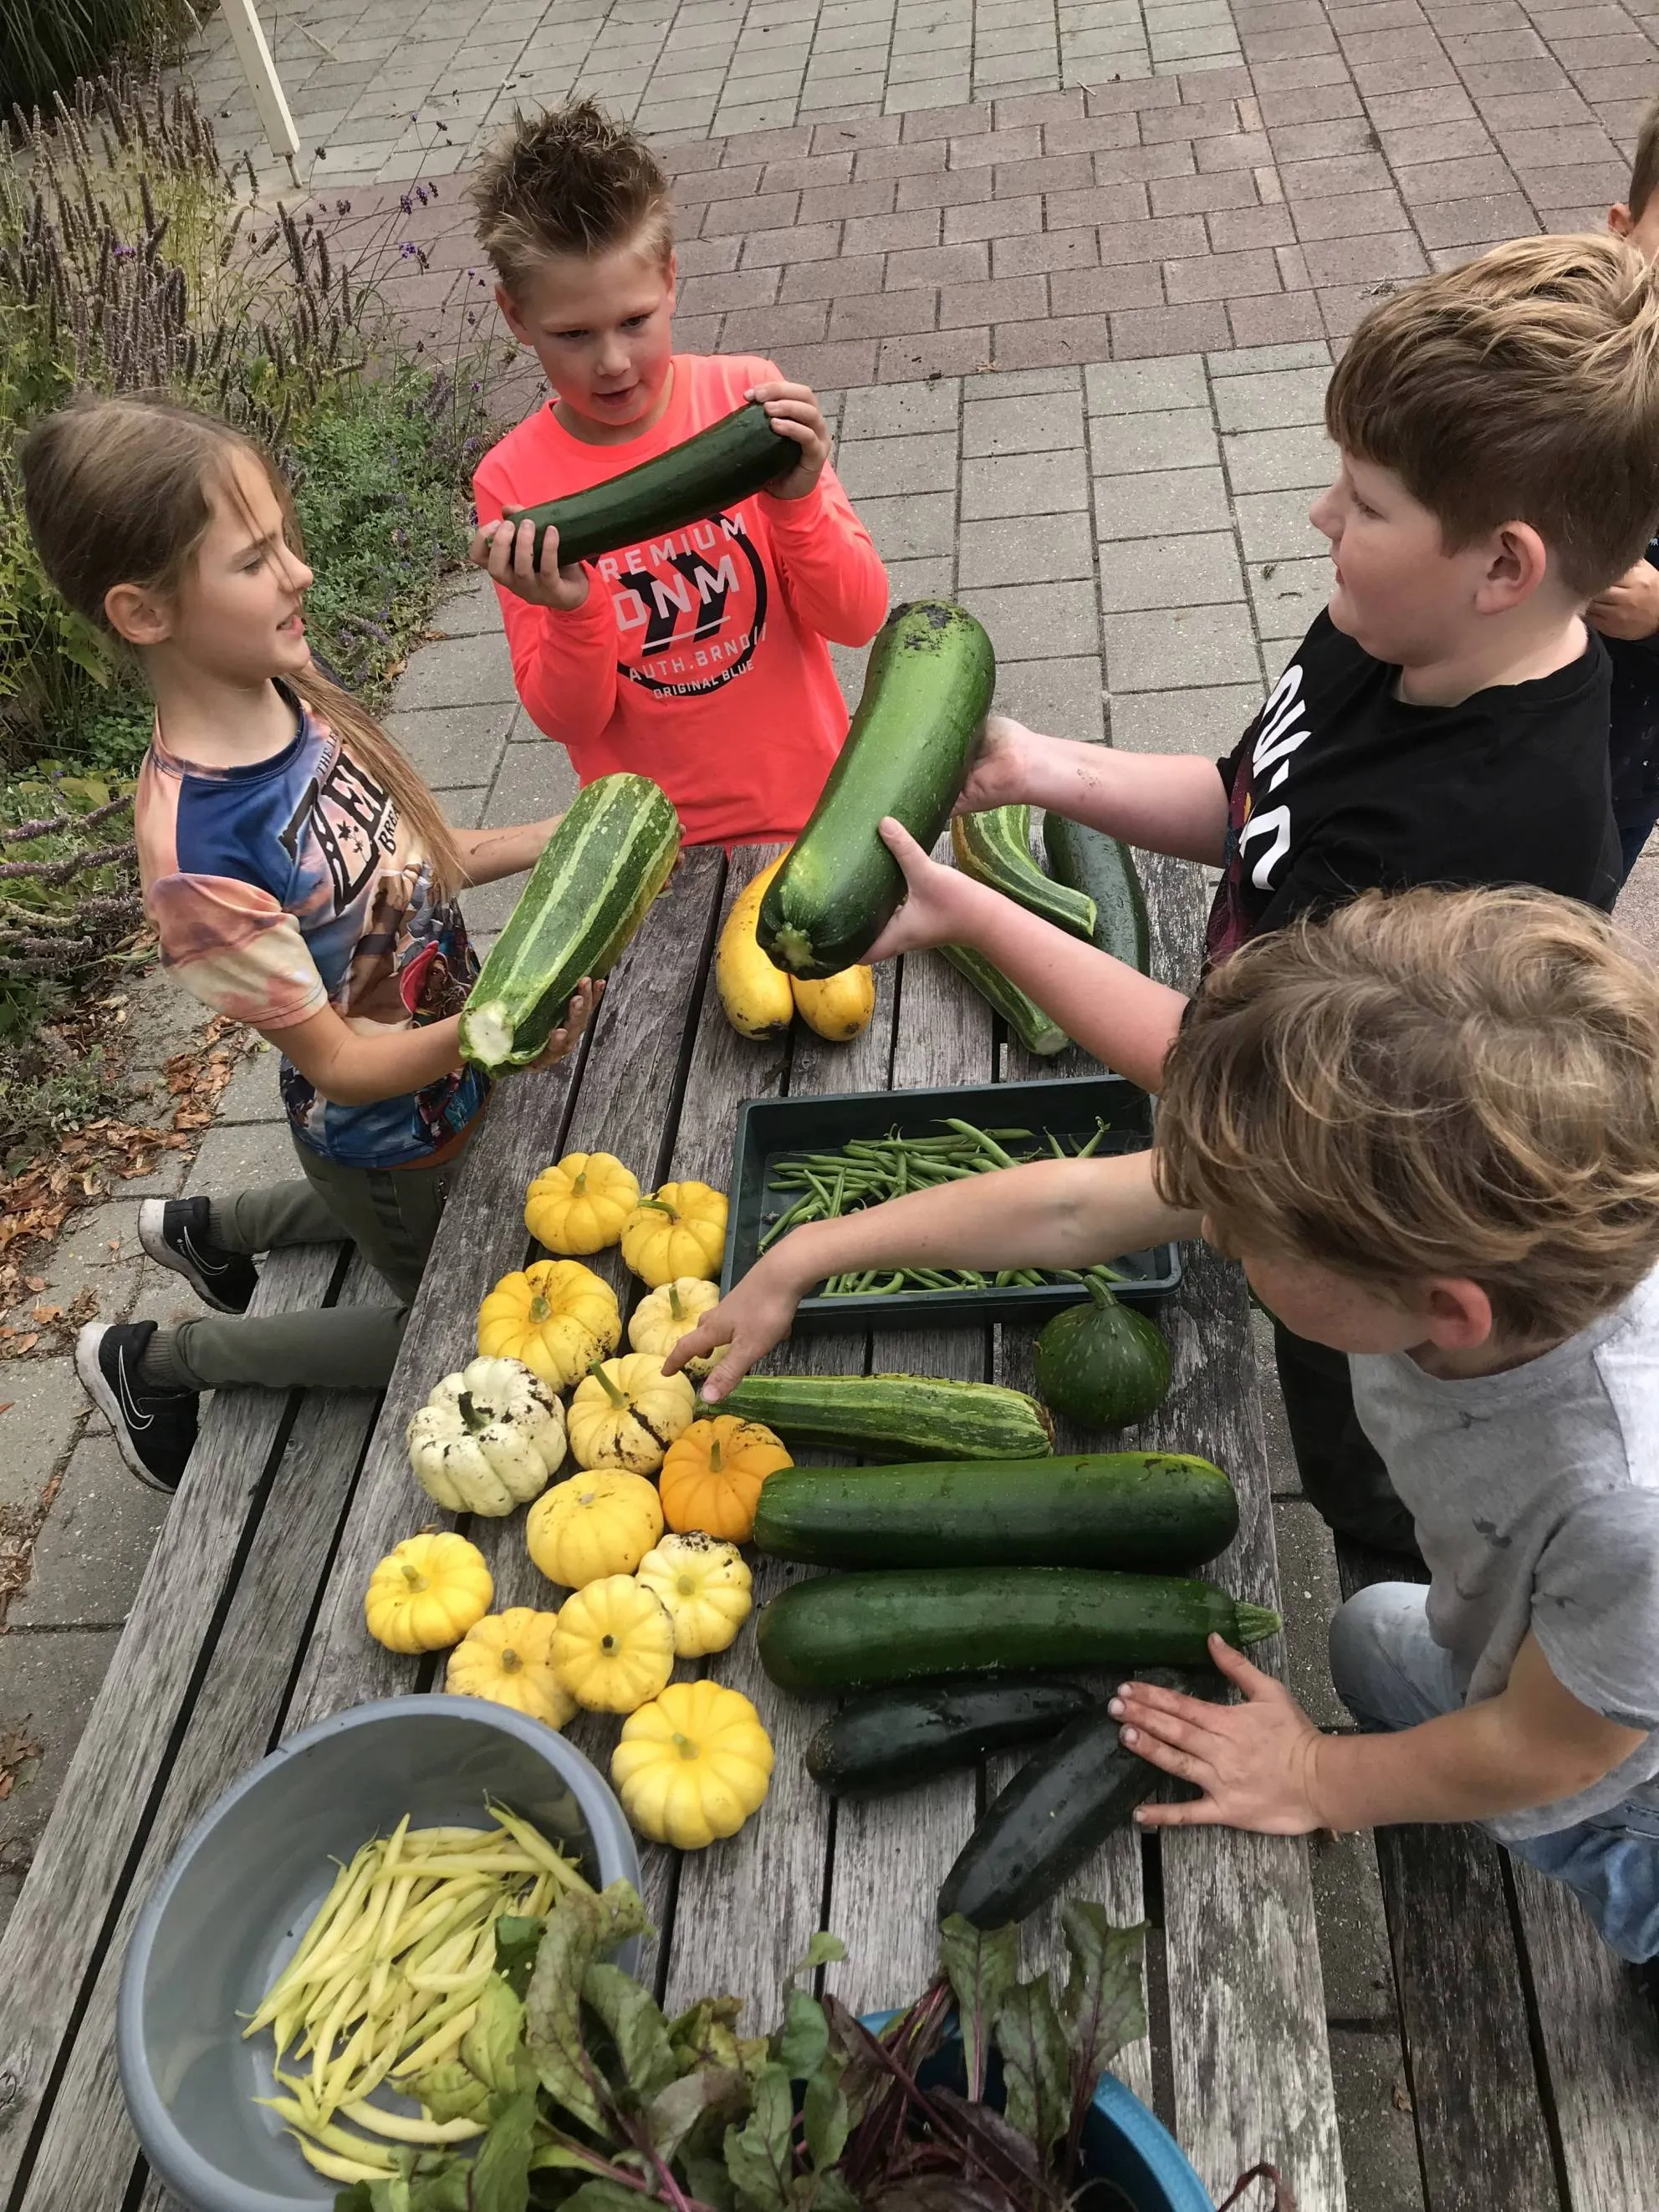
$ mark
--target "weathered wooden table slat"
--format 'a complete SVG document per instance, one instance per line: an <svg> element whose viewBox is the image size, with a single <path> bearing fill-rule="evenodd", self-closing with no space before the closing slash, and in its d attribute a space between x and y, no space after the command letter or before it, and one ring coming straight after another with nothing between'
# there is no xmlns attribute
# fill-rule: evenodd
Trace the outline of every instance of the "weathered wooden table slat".
<svg viewBox="0 0 1659 2212"><path fill-rule="evenodd" d="M276 1738L365 1698L416 1692L441 1682L441 1666L386 1655L362 1630L362 1584L386 1547L437 1515L411 1482L402 1431L435 1379L471 1356L479 1299L530 1254L521 1196L532 1173L572 1147L615 1151L647 1182L670 1174L725 1183L739 1100L1083 1072L1080 1055L1039 1064L996 1036L983 1005L935 955L880 970L876 1018L852 1045L739 1041L720 1015L710 960L719 921L768 853L690 853L617 969L591 1038L562 1067L503 1084L462 1168L385 1401L243 1393L209 1408L204 1444L139 1598L0 1952L0 2203L9 2212L179 2212L135 2157L113 2074L111 2021L122 1950L134 1917L190 1820ZM1398 1831L1381 1844L1431 2212L1656 2212L1659 2143L1653 2025L1564 1894L1458 1833ZM1147 1844L1163 1904L1148 1945L1154 2033L1123 2056L1123 2078L1164 2110L1216 2194L1263 2155L1286 2171L1303 2212L1339 2212L1345 2202L1305 1851L1299 1843L1203 1829ZM851 1955L825 1982L862 2009L903 2001L933 1963L935 1888L980 1806L1012 1764L876 1805L830 1804L805 1775L800 1753L827 1705L783 1698L763 1676L749 1633L707 1671L753 1698L775 1739L778 1762L768 1806L734 1840L707 1854L642 1850L646 1900L660 1934L650 1967L669 2006L724 1987L748 2001L751 2023L775 2016L781 1981L821 1923L847 1940ZM1214 1577L1259 1602L1279 1602L1261 1425L1242 1280L1218 1260L1190 1251L1183 1289L1164 1311L1176 1373L1170 1403L1135 1441L1204 1452L1235 1474L1243 1525ZM905 1367L1030 1386L1032 1331L1012 1328L807 1334L779 1348L775 1370L827 1372ZM1158 972L1191 982L1201 895L1195 872L1173 863L1147 871ZM490 1559L500 1605L559 1601L528 1561L517 1516L462 1524ZM1072 1885L1127 1923L1146 1911L1141 1838L1121 1834ZM262 1307L314 1303L329 1291L335 1255L323 1250L276 1256L262 1276ZM569 1734L604 1770L618 1723L586 1716ZM1053 1910L1026 1929L1027 1971L1060 1954ZM801 1571L758 1562L757 1600ZM628 1298L635 1291L612 1253L593 1262ZM337 1295L361 1295L368 1272L355 1267Z"/></svg>

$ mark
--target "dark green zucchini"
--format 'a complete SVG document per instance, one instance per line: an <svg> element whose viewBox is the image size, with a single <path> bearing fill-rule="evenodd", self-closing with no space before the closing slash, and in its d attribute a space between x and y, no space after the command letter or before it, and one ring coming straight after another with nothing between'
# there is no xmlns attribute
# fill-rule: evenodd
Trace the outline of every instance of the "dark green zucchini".
<svg viewBox="0 0 1659 2212"><path fill-rule="evenodd" d="M1128 848L1109 834L1049 811L1043 820L1044 848L1055 880L1091 897L1097 911L1091 937L1095 946L1145 973L1150 973L1149 925L1144 893Z"/></svg>
<svg viewBox="0 0 1659 2212"><path fill-rule="evenodd" d="M940 948L945 958L963 975L994 1009L1003 1016L1024 1048L1037 1055L1049 1058L1064 1050L1071 1041L1063 1030L995 966L977 951L966 946L947 945Z"/></svg>
<svg viewBox="0 0 1659 2212"><path fill-rule="evenodd" d="M1238 1509L1231 1485L1223 1471L1201 1458L1169 1454L1125 1452L1041 1460L945 1462L860 1468L791 1468L767 1480L757 1505L753 1541L768 1554L835 1567L1064 1566L1169 1571L1206 1561L1224 1549L1237 1531Z"/></svg>
<svg viewBox="0 0 1659 2212"><path fill-rule="evenodd" d="M804 1757L808 1771L828 1794L866 1797L896 1793L916 1787L948 1771L970 1765L985 1754L1051 1736L1096 1703L1089 1689L1066 1678L1030 1676L1007 1680L964 1678L921 1683L851 1701L811 1737Z"/></svg>
<svg viewBox="0 0 1659 2212"><path fill-rule="evenodd" d="M515 525L527 519L535 526L534 559L539 564L545 530L551 526L558 530L558 563L565 568L702 521L744 499L787 472L799 458L799 447L774 429L761 403L751 401L682 443L596 486L548 502L505 511L505 519Z"/></svg>
<svg viewBox="0 0 1659 2212"><path fill-rule="evenodd" d="M852 1450L862 1456L905 1460L932 1456L951 1460L1042 1458L1053 1449L1053 1421L1036 1399L1004 1386L901 1375L846 1376L744 1376L720 1402L720 1410L762 1423L790 1438Z"/></svg>
<svg viewBox="0 0 1659 2212"><path fill-rule="evenodd" d="M1018 1770L994 1802L946 1875L938 1899L940 1923L954 1914L982 1929L1001 1928L1023 1920L1050 1899L1112 1832L1126 1824L1161 1779L1158 1768L1120 1745L1118 1723L1102 1702L1067 1725ZM1189 1692L1196 1686L1193 1676L1142 1668L1140 1678Z"/></svg>
<svg viewBox="0 0 1659 2212"><path fill-rule="evenodd" d="M1053 925L1084 939L1092 939L1097 916L1095 901L1087 894L1055 881L1038 866L1030 848L1030 808L1024 805L1012 805L952 817L952 847L957 866L962 872L1008 897Z"/></svg>
<svg viewBox="0 0 1659 2212"><path fill-rule="evenodd" d="M971 765L994 688L994 658L989 639L974 617L951 604L922 601L895 609L872 645L862 691L847 738L811 816L766 890L757 927L759 945L777 966L804 978L822 978L860 963L904 896L903 872L878 835L878 823L890 815L928 850L944 829Z"/></svg>
<svg viewBox="0 0 1659 2212"><path fill-rule="evenodd" d="M792 1585L766 1604L757 1616L757 1647L764 1672L780 1686L796 1694L821 1696L939 1674L1101 1666L1197 1665L1206 1660L1208 1635L1218 1632L1237 1647L1251 1645L1278 1632L1279 1617L1269 1609L1239 1601L1203 1580L1071 1569L966 1567L866 1572L821 1577Z"/></svg>

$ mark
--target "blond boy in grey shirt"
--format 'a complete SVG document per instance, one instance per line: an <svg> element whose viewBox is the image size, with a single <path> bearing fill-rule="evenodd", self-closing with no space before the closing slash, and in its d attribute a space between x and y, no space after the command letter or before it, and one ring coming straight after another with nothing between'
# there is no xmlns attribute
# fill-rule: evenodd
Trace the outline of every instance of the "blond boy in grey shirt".
<svg viewBox="0 0 1659 2212"><path fill-rule="evenodd" d="M1209 976L1166 1060L1156 1154L1023 1167L799 1230L781 1242L677 1348L668 1364L729 1344L703 1389L716 1400L786 1332L799 1295L829 1273L877 1267L1079 1267L1169 1237L1200 1236L1241 1260L1256 1295L1288 1328L1350 1357L1358 1413L1413 1516L1431 1583L1378 1584L1347 1602L1332 1626L1334 1675L1366 1735L1322 1734L1279 1683L1215 1638L1211 1652L1243 1699L1226 1707L1131 1683L1114 1700L1127 1744L1201 1794L1139 1811L1147 1826L1218 1822L1274 1833L1469 1819L1573 1889L1611 1947L1633 1962L1659 1958L1659 972L1591 909L1538 891L1370 892L1321 923L1304 921L1247 945Z"/></svg>

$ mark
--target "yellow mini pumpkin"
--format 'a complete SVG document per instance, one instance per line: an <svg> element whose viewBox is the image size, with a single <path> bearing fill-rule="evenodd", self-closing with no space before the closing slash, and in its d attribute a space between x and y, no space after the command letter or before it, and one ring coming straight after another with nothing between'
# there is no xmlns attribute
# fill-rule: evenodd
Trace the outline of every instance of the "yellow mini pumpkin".
<svg viewBox="0 0 1659 2212"><path fill-rule="evenodd" d="M774 1762L773 1747L752 1704L739 1693L706 1680L671 1685L626 1721L611 1761L611 1778L629 1820L643 1836L682 1849L699 1849L735 1832L765 1799Z"/></svg>
<svg viewBox="0 0 1659 2212"><path fill-rule="evenodd" d="M576 1711L575 1702L554 1676L550 1647L556 1624L556 1613L515 1607L498 1614L485 1614L449 1656L443 1686L447 1693L474 1697L501 1705L561 1729Z"/></svg>
<svg viewBox="0 0 1659 2212"><path fill-rule="evenodd" d="M641 1199L623 1227L621 1242L623 1261L635 1275L653 1289L684 1275L709 1279L719 1274L726 1229L727 1201L723 1194L700 1182L665 1182L650 1197Z"/></svg>
<svg viewBox="0 0 1659 2212"><path fill-rule="evenodd" d="M664 1376L661 1359L647 1353L633 1353L613 1359L595 1362L572 1396L568 1419L568 1442L576 1463L584 1468L625 1468L637 1474L652 1474L661 1465L665 1449L693 1421L696 1402L692 1386L684 1375Z"/></svg>
<svg viewBox="0 0 1659 2212"><path fill-rule="evenodd" d="M635 1350L664 1359L680 1338L690 1331L720 1298L717 1284L706 1279L683 1276L649 1292L635 1309L628 1324L629 1340ZM723 1345L707 1355L688 1360L680 1371L698 1381L706 1376L729 1347Z"/></svg>
<svg viewBox="0 0 1659 2212"><path fill-rule="evenodd" d="M550 1254L580 1256L593 1254L617 1243L623 1223L640 1199L638 1180L621 1161L607 1152L572 1152L534 1177L526 1194L525 1219L529 1232Z"/></svg>
<svg viewBox="0 0 1659 2212"><path fill-rule="evenodd" d="M860 1034L869 1024L874 1012L876 995L873 971L868 965L856 965L820 980L789 978L795 1007L810 1028L826 1041L848 1042Z"/></svg>
<svg viewBox="0 0 1659 2212"><path fill-rule="evenodd" d="M655 1487L640 1476L613 1467L564 1480L544 1492L526 1516L526 1538L532 1561L549 1580L574 1589L605 1577L632 1574L662 1535L663 1518Z"/></svg>
<svg viewBox="0 0 1659 2212"><path fill-rule="evenodd" d="M572 1595L560 1612L552 1643L552 1664L557 1681L583 1709L629 1714L656 1695L670 1680L674 1661L672 1623L660 1601L630 1576L617 1575L594 1581Z"/></svg>
<svg viewBox="0 0 1659 2212"><path fill-rule="evenodd" d="M671 1444L663 1461L659 1486L664 1516L670 1528L681 1533L696 1530L740 1543L751 1537L761 1487L769 1475L793 1463L778 1436L763 1425L726 1413L695 1419Z"/></svg>
<svg viewBox="0 0 1659 2212"><path fill-rule="evenodd" d="M568 1386L621 1341L621 1318L615 1293L599 1276L572 1259L539 1261L501 1279L483 1302L478 1316L478 1348L481 1355L516 1358L556 1389Z"/></svg>
<svg viewBox="0 0 1659 2212"><path fill-rule="evenodd" d="M735 1545L699 1533L665 1535L640 1564L636 1578L660 1599L673 1622L677 1657L699 1657L727 1649L735 1639L751 1607L751 1572Z"/></svg>
<svg viewBox="0 0 1659 2212"><path fill-rule="evenodd" d="M365 1619L369 1633L389 1650L405 1654L422 1653L454 1645L488 1613L493 1596L493 1579L482 1553L468 1540L452 1532L425 1532L405 1540L379 1563L371 1577L365 1596Z"/></svg>

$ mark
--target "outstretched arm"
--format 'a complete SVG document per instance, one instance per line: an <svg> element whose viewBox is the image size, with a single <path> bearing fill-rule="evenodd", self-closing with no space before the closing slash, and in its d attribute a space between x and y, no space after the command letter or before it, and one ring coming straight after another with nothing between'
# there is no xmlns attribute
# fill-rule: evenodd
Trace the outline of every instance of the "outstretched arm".
<svg viewBox="0 0 1659 2212"><path fill-rule="evenodd" d="M703 1398L717 1401L788 1332L799 1299L816 1284L836 1273L878 1267L1082 1268L1160 1242L1197 1235L1199 1220L1166 1206L1154 1188L1152 1152L1139 1152L1103 1161L1045 1162L991 1173L798 1229L779 1242L665 1358L667 1372L724 1344L731 1347L703 1385Z"/></svg>
<svg viewBox="0 0 1659 2212"><path fill-rule="evenodd" d="M1106 832L1141 848L1214 866L1222 861L1228 817L1228 796L1213 759L1195 756L1139 755L1104 745L1043 736L1003 715L989 715L981 748L955 811L963 814L1019 803L1038 805Z"/></svg>

